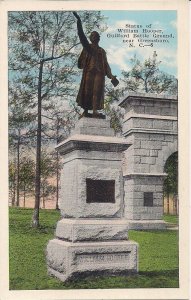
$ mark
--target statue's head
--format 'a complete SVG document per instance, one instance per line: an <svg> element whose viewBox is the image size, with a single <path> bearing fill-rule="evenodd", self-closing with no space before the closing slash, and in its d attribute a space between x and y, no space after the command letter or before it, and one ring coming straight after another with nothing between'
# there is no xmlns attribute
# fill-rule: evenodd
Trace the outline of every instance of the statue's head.
<svg viewBox="0 0 191 300"><path fill-rule="evenodd" d="M90 35L90 40L93 44L93 42L97 42L98 43L100 39L100 36L98 32L97 31L93 31Z"/></svg>

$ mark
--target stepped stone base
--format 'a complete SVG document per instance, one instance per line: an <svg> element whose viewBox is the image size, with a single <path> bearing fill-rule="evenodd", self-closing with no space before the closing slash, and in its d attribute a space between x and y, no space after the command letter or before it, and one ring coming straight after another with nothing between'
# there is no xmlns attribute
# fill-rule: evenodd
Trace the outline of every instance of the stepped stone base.
<svg viewBox="0 0 191 300"><path fill-rule="evenodd" d="M60 239L69 241L74 242L91 241L98 241L119 240L128 240L128 225L127 220L123 219L66 219L62 218L57 224L55 236Z"/></svg>
<svg viewBox="0 0 191 300"><path fill-rule="evenodd" d="M167 223L165 221L161 220L129 220L129 229L134 230L165 230L167 227Z"/></svg>
<svg viewBox="0 0 191 300"><path fill-rule="evenodd" d="M117 274L126 274L135 273L138 271L137 258L137 252L138 244L132 241L92 242L74 243L61 240L57 239L54 239L49 241L47 248L47 259L48 271L49 275L52 275L64 282L79 275L94 274L106 274L110 275Z"/></svg>
<svg viewBox="0 0 191 300"><path fill-rule="evenodd" d="M58 151L63 157L63 164L61 176L60 208L63 219L57 223L55 235L55 239L49 241L46 252L47 265L49 274L55 276L63 282L75 277L91 274L101 275L126 274L138 272L137 260L138 262L138 244L128 240L128 222L124 218L124 210L122 166L122 152L130 146L123 138L115 137L113 129L111 129L109 120L88 118L81 118L70 137L62 142L57 147Z"/></svg>

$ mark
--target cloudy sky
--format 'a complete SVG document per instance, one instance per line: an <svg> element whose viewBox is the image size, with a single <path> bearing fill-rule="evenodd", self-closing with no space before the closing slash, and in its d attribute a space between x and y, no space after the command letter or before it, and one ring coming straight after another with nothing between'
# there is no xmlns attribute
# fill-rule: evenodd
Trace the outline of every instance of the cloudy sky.
<svg viewBox="0 0 191 300"><path fill-rule="evenodd" d="M112 73L120 77L122 70L129 70L131 66L130 64L130 60L135 54L141 61L145 59L153 56L154 51L156 51L158 60L161 61L160 69L172 75L177 76L177 35L176 22L177 20L176 11L123 11L113 11L102 11L103 15L107 17L108 29L101 35L100 46L106 50L109 63L112 69ZM123 29L138 30L138 34L148 34L147 37L142 36L140 37L134 36L134 33L124 32ZM115 37L116 34L129 34L129 38ZM145 42L141 40L148 40L152 42ZM133 43L129 42L128 40L133 40ZM153 36L154 33L160 36ZM134 45L130 48L130 43ZM149 32L144 30L151 30Z"/></svg>

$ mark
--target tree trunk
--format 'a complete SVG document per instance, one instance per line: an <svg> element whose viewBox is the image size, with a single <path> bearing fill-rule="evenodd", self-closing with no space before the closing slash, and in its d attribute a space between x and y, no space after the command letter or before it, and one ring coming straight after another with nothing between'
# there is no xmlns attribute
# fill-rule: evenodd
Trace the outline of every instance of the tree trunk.
<svg viewBox="0 0 191 300"><path fill-rule="evenodd" d="M32 224L32 226L36 228L39 227L39 209L34 208Z"/></svg>
<svg viewBox="0 0 191 300"><path fill-rule="evenodd" d="M43 194L43 207L45 210L45 198Z"/></svg>
<svg viewBox="0 0 191 300"><path fill-rule="evenodd" d="M57 151L56 161L57 165L56 170L56 184L57 182L56 189L56 210L59 210L58 200L59 198L59 158L58 153Z"/></svg>
<svg viewBox="0 0 191 300"><path fill-rule="evenodd" d="M40 168L41 158L41 104L42 106L41 101L42 101L41 96L42 83L43 65L43 61L41 61L40 64L39 71L38 90L38 116L37 135L36 155L36 165L35 184L35 203L33 216L32 221L32 227L36 227L35 228L39 226L39 217L40 197L40 186L41 172Z"/></svg>
<svg viewBox="0 0 191 300"><path fill-rule="evenodd" d="M169 196L170 196L168 192L167 197L167 214L169 214Z"/></svg>
<svg viewBox="0 0 191 300"><path fill-rule="evenodd" d="M16 191L16 205L18 208L19 204L19 198L20 194L19 196L20 184L20 131L19 129L18 136L17 151L17 161L16 176L16 188L17 186Z"/></svg>
<svg viewBox="0 0 191 300"><path fill-rule="evenodd" d="M174 206L174 214L177 215L178 215L177 204L177 198L178 200L177 194L174 194L173 198Z"/></svg>
<svg viewBox="0 0 191 300"><path fill-rule="evenodd" d="M59 196L59 155L57 150L56 159L56 210L60 209L59 208L58 202Z"/></svg>
<svg viewBox="0 0 191 300"><path fill-rule="evenodd" d="M25 184L24 187L24 194L23 205L25 208L25 203L26 193Z"/></svg>
<svg viewBox="0 0 191 300"><path fill-rule="evenodd" d="M12 196L11 201L11 206L14 206L15 204L15 188L13 188L13 192L11 196Z"/></svg>
<svg viewBox="0 0 191 300"><path fill-rule="evenodd" d="M45 208L45 203L44 190L44 184L43 186L43 191L42 200L43 208Z"/></svg>
<svg viewBox="0 0 191 300"><path fill-rule="evenodd" d="M12 206L15 206L15 202L16 192L16 175L14 171L13 185L13 189L12 202Z"/></svg>
<svg viewBox="0 0 191 300"><path fill-rule="evenodd" d="M59 154L57 150L56 157L56 210L59 210L58 200L59 198ZM59 121L58 119L57 128L57 145L59 141Z"/></svg>
<svg viewBox="0 0 191 300"><path fill-rule="evenodd" d="M148 93L148 89L147 82L145 79L144 84L145 88L145 92Z"/></svg>

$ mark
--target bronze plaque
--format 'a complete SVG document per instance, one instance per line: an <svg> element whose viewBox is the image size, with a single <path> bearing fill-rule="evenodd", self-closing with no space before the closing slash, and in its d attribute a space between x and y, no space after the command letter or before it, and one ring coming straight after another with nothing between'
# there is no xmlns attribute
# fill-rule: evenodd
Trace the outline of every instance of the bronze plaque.
<svg viewBox="0 0 191 300"><path fill-rule="evenodd" d="M87 203L115 203L115 180L96 180L88 179L87 177L86 182Z"/></svg>

